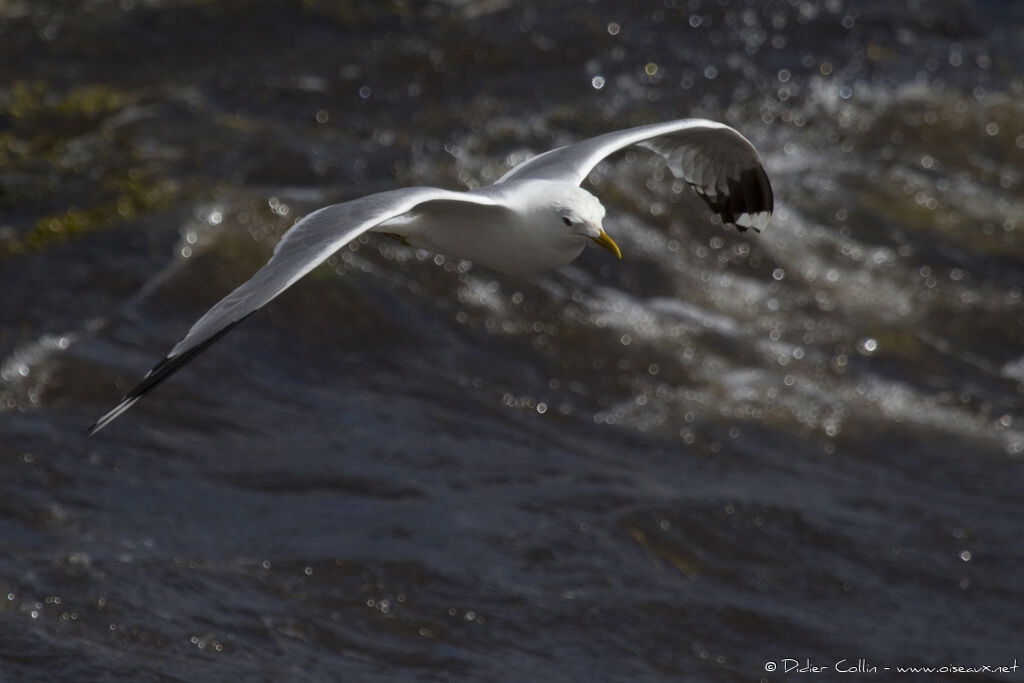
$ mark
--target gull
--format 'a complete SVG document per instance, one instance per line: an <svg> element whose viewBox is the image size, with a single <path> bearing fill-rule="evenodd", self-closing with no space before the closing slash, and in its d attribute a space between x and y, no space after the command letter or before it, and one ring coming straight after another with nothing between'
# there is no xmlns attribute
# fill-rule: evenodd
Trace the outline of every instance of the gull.
<svg viewBox="0 0 1024 683"><path fill-rule="evenodd" d="M104 428L162 382L353 239L369 231L385 233L415 247L480 264L505 274L532 274L573 262L588 244L597 244L621 258L621 250L601 226L606 211L597 197L579 186L603 159L627 147L638 146L661 155L674 176L686 182L726 224L759 232L767 226L773 209L773 191L755 147L734 128L710 120L689 118L614 131L542 153L517 165L491 185L463 192L430 187L413 187L384 191L319 209L298 220L281 238L268 262L248 280L218 302L194 324L185 336L119 403L90 426L90 436Z"/></svg>

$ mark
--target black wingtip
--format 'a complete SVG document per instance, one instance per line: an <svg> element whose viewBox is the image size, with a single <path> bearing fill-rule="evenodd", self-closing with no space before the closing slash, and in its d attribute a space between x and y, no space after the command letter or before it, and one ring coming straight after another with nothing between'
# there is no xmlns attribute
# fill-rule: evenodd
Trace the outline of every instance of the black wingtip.
<svg viewBox="0 0 1024 683"><path fill-rule="evenodd" d="M728 178L726 182L726 191L722 194L711 195L696 186L693 187L712 211L721 217L723 223L732 224L741 232L751 228L760 233L766 225L774 209L774 199L770 181L763 167L759 165L743 170L737 178Z"/></svg>
<svg viewBox="0 0 1024 683"><path fill-rule="evenodd" d="M154 389L186 364L248 317L246 316L229 324L208 339L180 354L166 357L149 371L138 385L125 395L117 405L97 420L89 429L88 434L92 436L129 409L146 394Z"/></svg>
<svg viewBox="0 0 1024 683"><path fill-rule="evenodd" d="M187 358L183 355L165 358L146 374L141 382L129 392L123 396L117 405L97 420L90 428L88 432L90 437L102 429L130 408L146 394L157 386L197 354L193 354Z"/></svg>
<svg viewBox="0 0 1024 683"><path fill-rule="evenodd" d="M102 429L128 409L141 398L141 394L136 396L125 396L116 406L101 417L89 428L88 435L92 436Z"/></svg>

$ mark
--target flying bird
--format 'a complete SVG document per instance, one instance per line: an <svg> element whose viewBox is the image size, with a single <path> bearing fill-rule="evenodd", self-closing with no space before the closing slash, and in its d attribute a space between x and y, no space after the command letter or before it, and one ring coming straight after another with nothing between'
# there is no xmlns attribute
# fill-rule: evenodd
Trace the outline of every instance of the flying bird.
<svg viewBox="0 0 1024 683"><path fill-rule="evenodd" d="M350 241L371 230L397 237L409 245L480 264L507 274L528 274L556 268L575 260L587 244L597 244L621 258L621 250L601 226L606 211L598 199L579 185L603 159L629 146L639 146L663 156L672 174L686 182L726 224L759 232L767 226L773 209L773 191L756 149L739 132L719 122L690 118L614 131L542 153L517 165L491 185L463 192L430 187L412 187L381 192L319 209L299 220L281 238L268 262L248 280L212 307L141 381L89 429L90 436L106 426L171 375Z"/></svg>

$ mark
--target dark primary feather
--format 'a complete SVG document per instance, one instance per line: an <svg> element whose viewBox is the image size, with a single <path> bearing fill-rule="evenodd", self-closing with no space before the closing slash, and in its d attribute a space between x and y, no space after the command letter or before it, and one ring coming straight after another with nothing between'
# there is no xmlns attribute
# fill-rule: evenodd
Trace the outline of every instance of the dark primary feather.
<svg viewBox="0 0 1024 683"><path fill-rule="evenodd" d="M95 422L89 429L89 435L93 435L115 419L134 404L144 395L155 388L203 351L241 323L251 313L238 320L232 322L200 344L179 355L166 357L149 371L138 385L122 397L121 401L113 408Z"/></svg>
<svg viewBox="0 0 1024 683"><path fill-rule="evenodd" d="M738 222L743 214L771 213L773 209L773 192L768 178L763 168L758 167L744 170L740 173L738 178L726 178L726 192L714 195L710 195L701 187L693 183L688 183L705 202L713 212L720 216L724 223L733 224L741 233L750 227L754 227L756 232L761 230L753 225L744 225Z"/></svg>

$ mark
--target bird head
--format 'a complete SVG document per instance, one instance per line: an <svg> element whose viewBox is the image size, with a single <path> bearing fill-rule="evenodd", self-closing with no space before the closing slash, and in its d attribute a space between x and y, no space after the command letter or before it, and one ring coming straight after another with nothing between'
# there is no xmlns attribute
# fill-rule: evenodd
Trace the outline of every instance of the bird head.
<svg viewBox="0 0 1024 683"><path fill-rule="evenodd" d="M621 258L621 251L613 240L603 229L602 224L606 209L594 195L575 185L565 184L554 188L549 206L549 220L555 222L555 228L567 233L572 239L582 239L591 241Z"/></svg>

